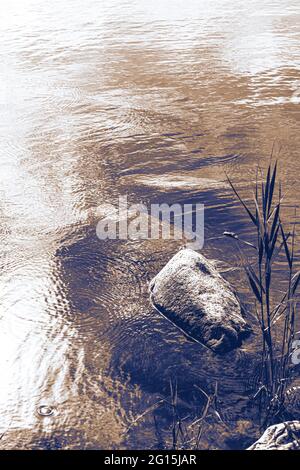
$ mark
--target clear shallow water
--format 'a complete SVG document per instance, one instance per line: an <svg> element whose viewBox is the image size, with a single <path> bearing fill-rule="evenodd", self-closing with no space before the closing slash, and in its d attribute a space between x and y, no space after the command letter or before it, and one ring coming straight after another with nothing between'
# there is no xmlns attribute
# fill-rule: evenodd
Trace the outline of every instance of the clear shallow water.
<svg viewBox="0 0 300 470"><path fill-rule="evenodd" d="M171 414L167 407L155 409L160 432L156 431L152 412L135 420L157 401L169 396L170 377L178 382L183 413L191 417L198 414L203 401L194 385L210 390L218 381L220 406L227 428L215 424L203 439L202 447L225 448L236 447L239 437L233 430L247 428L246 422L254 412L247 406L252 374L248 371L256 341L220 360L191 343L149 306L147 283L180 246L180 242L156 241L100 242L95 235L97 206L116 202L119 195L127 194L131 202L204 202L206 207L206 238L216 237L229 229L250 236L246 219L224 183L225 170L230 172L242 191L253 178L253 167L258 158L263 165L274 143L282 147L280 161L282 180L289 190L285 206L298 205L300 80L299 27L300 10L298 0L274 1L148 1L103 0L71 1L13 0L0 3L0 107L0 196L1 315L0 320L0 427L2 448L120 448L159 447L167 440ZM205 244L204 254L221 261L224 268L236 263L234 247L227 241L217 240ZM228 276L246 301L246 289L238 271ZM42 405L54 407L51 416L41 416L39 410Z"/></svg>

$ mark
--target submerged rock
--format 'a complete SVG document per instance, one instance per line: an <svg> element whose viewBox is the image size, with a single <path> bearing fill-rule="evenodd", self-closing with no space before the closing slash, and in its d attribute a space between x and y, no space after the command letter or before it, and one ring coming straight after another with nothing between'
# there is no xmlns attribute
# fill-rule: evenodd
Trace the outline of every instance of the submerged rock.
<svg viewBox="0 0 300 470"><path fill-rule="evenodd" d="M260 439L246 450L300 450L300 421L289 421L286 422L270 426L263 434Z"/></svg>
<svg viewBox="0 0 300 470"><path fill-rule="evenodd" d="M190 249L181 249L155 277L150 284L151 301L157 310L180 328L189 336L205 345L217 353L224 353L240 346L242 342L249 334L251 330L242 316L241 306L236 296L232 291L227 281L223 279L214 266L205 257Z"/></svg>
<svg viewBox="0 0 300 470"><path fill-rule="evenodd" d="M299 420L300 418L300 378L298 377L293 380L289 386L286 392L285 407L286 412L295 420ZM294 372L295 374L296 372L297 368Z"/></svg>

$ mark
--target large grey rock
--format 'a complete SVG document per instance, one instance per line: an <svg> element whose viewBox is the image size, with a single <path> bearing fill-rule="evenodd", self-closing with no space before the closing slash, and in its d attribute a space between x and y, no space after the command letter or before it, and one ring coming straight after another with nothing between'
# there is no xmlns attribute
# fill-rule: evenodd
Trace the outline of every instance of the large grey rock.
<svg viewBox="0 0 300 470"><path fill-rule="evenodd" d="M260 439L246 450L300 450L300 421L289 421L286 422L270 426L263 434Z"/></svg>
<svg viewBox="0 0 300 470"><path fill-rule="evenodd" d="M213 265L205 257L190 249L182 249L172 258L150 283L150 292L151 300L156 309L191 337L205 345L217 353L224 353L241 345L242 340L248 336L251 330L243 318L240 303L228 284L217 271Z"/></svg>

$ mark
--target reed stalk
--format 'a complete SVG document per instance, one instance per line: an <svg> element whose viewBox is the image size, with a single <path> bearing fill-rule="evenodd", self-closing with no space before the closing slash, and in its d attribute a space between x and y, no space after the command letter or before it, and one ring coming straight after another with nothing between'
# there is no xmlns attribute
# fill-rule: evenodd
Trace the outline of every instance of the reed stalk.
<svg viewBox="0 0 300 470"><path fill-rule="evenodd" d="M240 252L245 260L244 267L254 299L256 316L261 334L262 344L260 379L255 397L259 397L260 403L260 411L263 427L278 421L284 414L287 391L291 380L290 365L290 360L295 333L296 311L296 294L300 279L300 272L295 272L295 247L296 235L294 222L291 232L286 232L281 218L283 197L281 190L281 184L277 182L277 162L268 166L266 174L258 171L251 205L241 197L231 180L227 177L230 186L246 212L248 217L256 232L256 244L248 243L255 251L255 262L250 263L242 250L246 243L241 244L238 234L224 233L237 241ZM281 298L275 301L278 291L274 274L274 267L280 256L283 261L287 271L286 289ZM278 325L281 319L283 326L278 335Z"/></svg>

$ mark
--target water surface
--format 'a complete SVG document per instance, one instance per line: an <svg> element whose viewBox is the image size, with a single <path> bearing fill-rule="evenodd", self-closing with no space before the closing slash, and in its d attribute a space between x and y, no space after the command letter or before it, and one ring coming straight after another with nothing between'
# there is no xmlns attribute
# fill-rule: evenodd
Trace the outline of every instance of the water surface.
<svg viewBox="0 0 300 470"><path fill-rule="evenodd" d="M286 208L299 204L298 180L300 172L299 146L300 60L299 0L175 0L85 0L52 0L13 0L0 2L1 43L0 48L0 196L1 313L0 320L0 427L2 448L161 448L170 442L171 411L167 406L153 405L170 396L170 380L177 381L183 414L191 420L201 412L202 397L197 386L210 392L218 381L219 405L225 424L213 422L202 441L201 447L232 448L243 444L238 435L257 432L248 422L253 413L248 402L252 377L249 371L255 341L221 359L193 344L151 308L148 299L148 282L181 245L179 241L99 241L95 234L98 206L117 202L119 195L128 195L129 202L198 202L206 204L206 255L220 261L224 269L237 265L234 246L225 239L207 240L221 235L224 230L234 230L250 238L249 225L224 181L227 170L242 190L250 185L256 160L264 165L275 141L275 153L280 153L281 178L288 189ZM239 270L227 275L247 302L247 290ZM41 416L41 406L51 407L50 416Z"/></svg>

